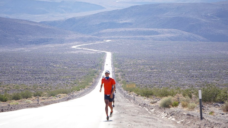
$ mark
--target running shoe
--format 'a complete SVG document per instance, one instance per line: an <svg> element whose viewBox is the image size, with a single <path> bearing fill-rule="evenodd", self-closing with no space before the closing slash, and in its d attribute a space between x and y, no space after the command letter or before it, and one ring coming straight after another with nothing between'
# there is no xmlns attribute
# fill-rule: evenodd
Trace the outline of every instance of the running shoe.
<svg viewBox="0 0 228 128"><path fill-rule="evenodd" d="M109 121L109 116L107 116L107 121Z"/></svg>

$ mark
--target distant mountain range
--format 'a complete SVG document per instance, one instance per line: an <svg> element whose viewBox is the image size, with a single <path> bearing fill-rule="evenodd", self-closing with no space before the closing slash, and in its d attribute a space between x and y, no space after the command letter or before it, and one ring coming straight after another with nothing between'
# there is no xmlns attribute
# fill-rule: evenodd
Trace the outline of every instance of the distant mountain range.
<svg viewBox="0 0 228 128"><path fill-rule="evenodd" d="M200 36L186 32L174 29L156 29L138 28L122 28L118 29L108 29L98 32L91 35L96 36L103 38L104 39L117 39L140 40L144 40L163 41L204 41L202 42L208 41L208 40Z"/></svg>
<svg viewBox="0 0 228 128"><path fill-rule="evenodd" d="M44 24L49 25L63 29L85 34L95 35L104 37L104 33L108 32L109 36L114 35L119 35L114 33L119 33L118 29L132 29L139 29L142 31L143 29L147 31L146 29L155 29L161 31L170 29L170 34L176 30L178 30L178 33L183 32L185 36L188 32L192 37L197 37L196 40L200 39L217 42L228 42L228 2L227 2L209 3L182 3L158 4L154 4L135 6L128 8L124 9L105 12L100 13L88 16L72 18L65 20L59 21L45 22L41 22ZM125 35L129 37L129 34L125 32L121 35L122 39ZM138 34L131 34L132 36L136 36ZM180 36L176 36L177 41ZM111 29L113 31L110 33ZM182 33L178 35L183 35ZM164 32L162 35L164 36ZM171 40L175 40L174 38ZM148 36L147 34L144 35Z"/></svg>
<svg viewBox="0 0 228 128"><path fill-rule="evenodd" d="M33 45L54 44L60 44L68 42L79 41L96 40L96 38L90 36L86 36L81 34L77 34L77 33L64 30L41 24L34 22L27 21L23 20L12 19L6 18L1 18L0 16L0 47L7 46L15 47L29 45Z"/></svg>
<svg viewBox="0 0 228 128"><path fill-rule="evenodd" d="M6 15L25 14L37 15L42 14L57 13L61 14L70 13L75 13L91 11L100 10L104 9L105 8L99 5L93 4L92 4L84 2L72 1L55 2L47 1L28 0L1 0L0 3L0 13L1 15L5 14Z"/></svg>

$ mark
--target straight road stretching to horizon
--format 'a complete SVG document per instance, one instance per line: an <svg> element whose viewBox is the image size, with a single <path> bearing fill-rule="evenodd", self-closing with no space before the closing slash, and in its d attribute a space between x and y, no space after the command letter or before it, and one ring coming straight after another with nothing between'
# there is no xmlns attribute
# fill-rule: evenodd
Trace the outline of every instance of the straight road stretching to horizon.
<svg viewBox="0 0 228 128"><path fill-rule="evenodd" d="M68 101L54 104L42 107L25 109L15 111L0 113L0 128L65 128L63 127L72 128L98 128L98 127L102 128L108 126L106 119L105 111L104 96L104 92L99 92L101 83L100 79L94 90L89 93L83 97ZM102 52L106 52L106 57L105 61L103 75L105 70L110 70L112 76L111 53L109 52L93 50L92 51ZM78 45L71 48L80 49L79 46L85 46L83 45ZM109 123L112 122L112 119L115 118L115 114L110 120ZM89 48L84 50L90 50ZM102 75L100 78L101 79Z"/></svg>

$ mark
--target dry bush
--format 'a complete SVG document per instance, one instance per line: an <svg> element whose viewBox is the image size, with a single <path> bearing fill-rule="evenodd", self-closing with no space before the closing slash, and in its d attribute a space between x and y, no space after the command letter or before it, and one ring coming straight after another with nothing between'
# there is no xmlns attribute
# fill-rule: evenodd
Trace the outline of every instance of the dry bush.
<svg viewBox="0 0 228 128"><path fill-rule="evenodd" d="M181 97L180 99L181 103L182 101L189 102L192 100L188 97Z"/></svg>
<svg viewBox="0 0 228 128"><path fill-rule="evenodd" d="M160 103L160 106L164 108L170 108L171 104L172 106L172 100L171 102L172 98L170 97L166 97L162 99Z"/></svg>
<svg viewBox="0 0 228 128"><path fill-rule="evenodd" d="M175 101L173 101L172 104L173 107L177 107L179 104L179 102Z"/></svg>
<svg viewBox="0 0 228 128"><path fill-rule="evenodd" d="M43 92L41 91L37 91L33 94L35 97L40 96L38 97L42 96Z"/></svg>
<svg viewBox="0 0 228 128"><path fill-rule="evenodd" d="M190 103L190 98L188 97L182 97L180 98L181 106L184 108L188 107L189 101Z"/></svg>
<svg viewBox="0 0 228 128"><path fill-rule="evenodd" d="M202 98L203 96L202 101L205 102L216 102L218 98L217 98L221 92L222 89L221 89L215 85L211 84L206 84L202 89Z"/></svg>
<svg viewBox="0 0 228 128"><path fill-rule="evenodd" d="M177 107L179 105L180 97L182 97L182 95L178 94L177 94L173 97L172 98L172 107Z"/></svg>
<svg viewBox="0 0 228 128"><path fill-rule="evenodd" d="M14 101L9 104L11 105L18 105L19 103L15 101Z"/></svg>
<svg viewBox="0 0 228 128"><path fill-rule="evenodd" d="M196 106L196 104L195 103L192 103L188 104L188 109L190 110L194 110Z"/></svg>
<svg viewBox="0 0 228 128"><path fill-rule="evenodd" d="M226 102L222 107L222 109L224 112L228 112L228 102Z"/></svg>
<svg viewBox="0 0 228 128"><path fill-rule="evenodd" d="M183 96L182 94L176 94L173 98L172 100L177 101L179 102L180 100L181 98L182 100Z"/></svg>
<svg viewBox="0 0 228 128"><path fill-rule="evenodd" d="M3 102L7 102L8 100L7 96L3 95L0 94L0 101Z"/></svg>
<svg viewBox="0 0 228 128"><path fill-rule="evenodd" d="M31 91L23 91L25 92L21 92L21 97L27 99L27 98L31 98L33 94Z"/></svg>
<svg viewBox="0 0 228 128"><path fill-rule="evenodd" d="M34 103L30 100L26 100L25 102L28 104Z"/></svg>
<svg viewBox="0 0 228 128"><path fill-rule="evenodd" d="M12 99L15 100L20 100L22 98L20 93L16 93L12 95Z"/></svg>
<svg viewBox="0 0 228 128"><path fill-rule="evenodd" d="M182 101L181 104L182 107L185 108L188 106L188 102L184 101Z"/></svg>

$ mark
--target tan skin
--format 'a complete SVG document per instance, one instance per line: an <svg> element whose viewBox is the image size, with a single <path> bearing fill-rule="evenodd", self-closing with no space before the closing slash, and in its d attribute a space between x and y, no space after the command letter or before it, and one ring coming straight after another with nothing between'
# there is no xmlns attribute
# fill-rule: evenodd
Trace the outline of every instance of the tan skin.
<svg viewBox="0 0 228 128"><path fill-rule="evenodd" d="M112 102L108 102L110 101L105 99L105 109L107 117L108 115L108 105L110 108L112 113L113 111ZM110 96L110 98L113 98L113 94L115 89L116 89L115 84L114 86L113 84L114 88ZM110 74L109 73L105 73L105 76L108 77L109 77ZM101 83L100 92L102 91L102 86L103 86Z"/></svg>

